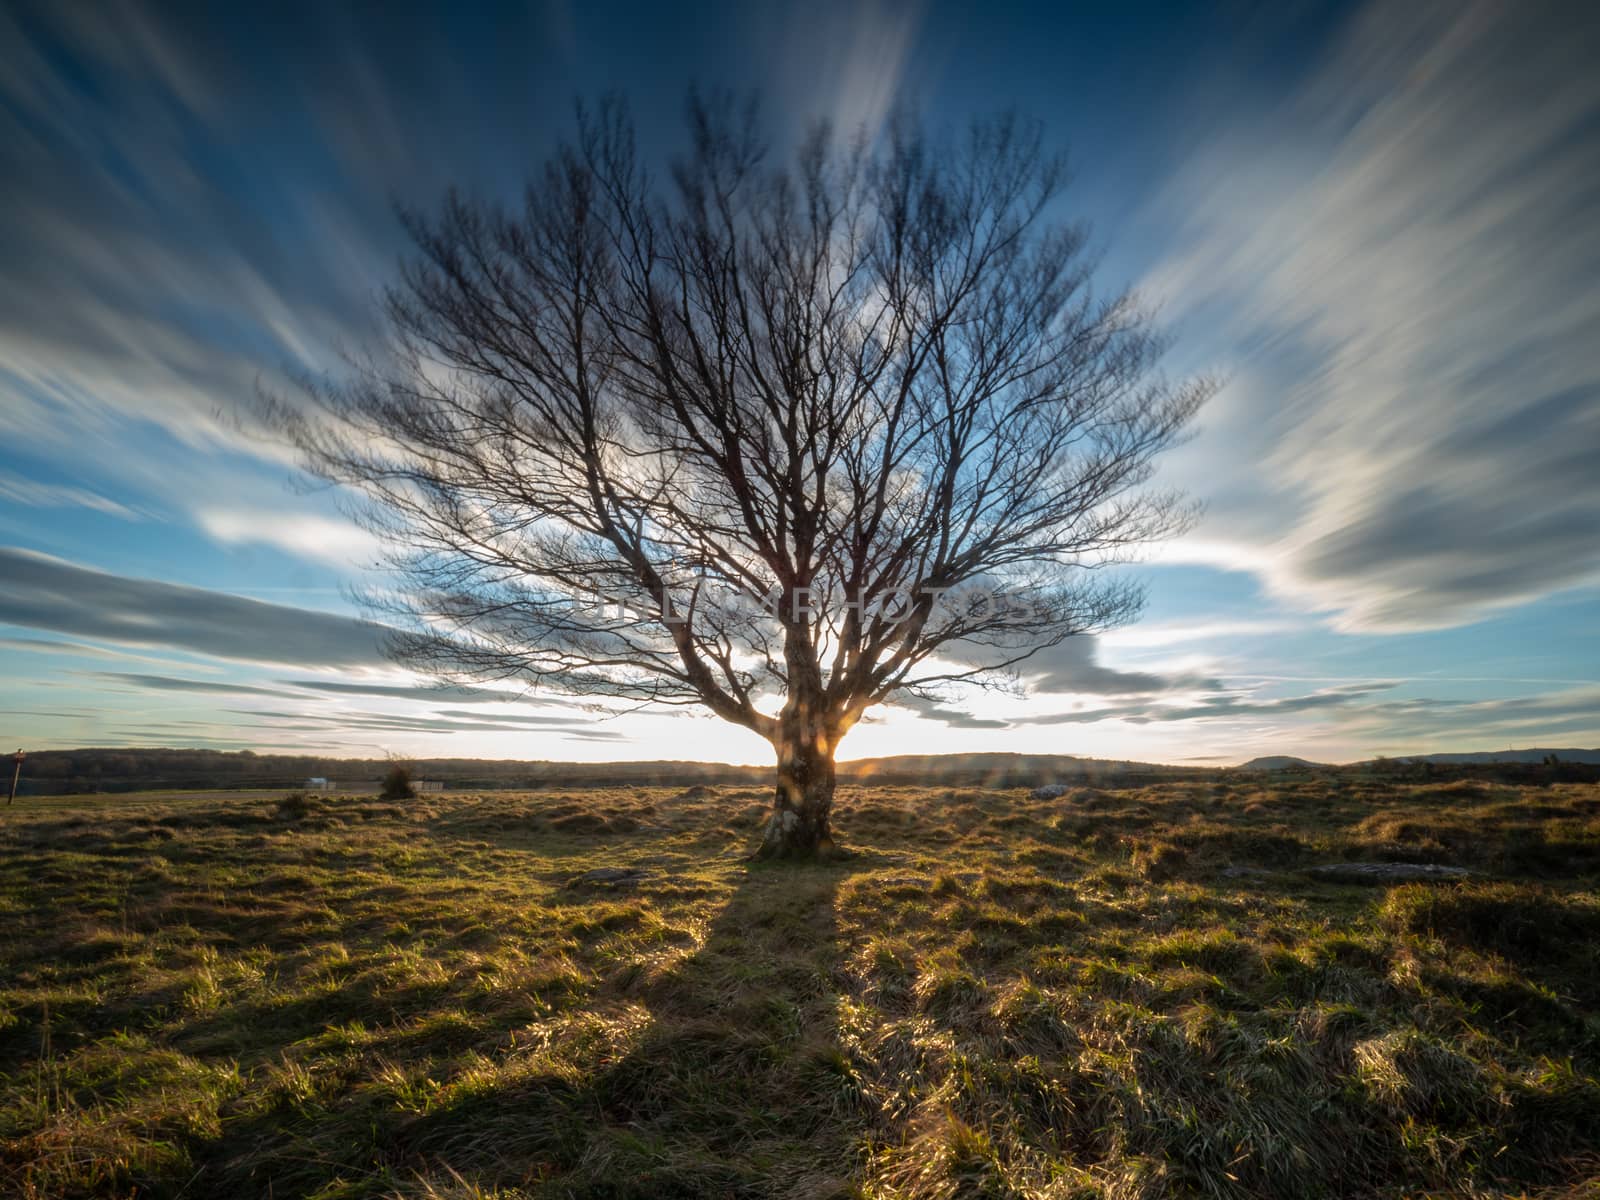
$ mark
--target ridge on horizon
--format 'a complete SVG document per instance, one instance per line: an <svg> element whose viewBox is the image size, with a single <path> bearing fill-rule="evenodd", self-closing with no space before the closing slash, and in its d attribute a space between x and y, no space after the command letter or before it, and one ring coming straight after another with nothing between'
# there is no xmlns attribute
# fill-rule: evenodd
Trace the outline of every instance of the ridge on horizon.
<svg viewBox="0 0 1600 1200"><path fill-rule="evenodd" d="M684 760L622 760L611 762L452 758L362 759L165 748L119 749L84 748L30 753L19 779L18 797L114 793L241 791L293 791L321 778L333 792L358 793L372 790L395 761L404 761L417 777L454 792L536 790L550 788L727 786L765 794L771 783L769 766ZM840 761L838 780L859 787L1032 788L1047 784L1126 788L1166 782L1224 780L1242 773L1263 776L1282 771L1403 773L1420 770L1453 775L1511 775L1526 783L1600 777L1600 750L1536 749L1371 759L1341 764L1321 764L1288 756L1273 756L1236 764L1167 764L1065 755L1011 753L897 755Z"/></svg>

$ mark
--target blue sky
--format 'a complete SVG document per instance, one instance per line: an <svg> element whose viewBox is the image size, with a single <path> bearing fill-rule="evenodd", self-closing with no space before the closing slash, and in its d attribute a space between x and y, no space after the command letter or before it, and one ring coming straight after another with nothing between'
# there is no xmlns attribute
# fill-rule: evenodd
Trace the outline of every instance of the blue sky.
<svg viewBox="0 0 1600 1200"><path fill-rule="evenodd" d="M392 204L432 205L451 184L485 197L506 194L566 127L572 98L623 88L647 139L670 140L688 83L761 88L773 123L796 130L817 116L871 128L898 102L918 103L937 122L1016 104L1070 149L1076 176L1067 204L1093 225L1106 285L1136 285L1176 335L1170 370L1217 372L1226 384L1162 474L1206 503L1204 522L1136 567L1150 600L1138 626L1065 645L1039 662L1027 698L980 695L885 709L850 735L844 755L990 748L1223 763L1274 752L1340 760L1413 751L1600 744L1600 195L1600 80L1588 62L1600 23L1593 6L1460 4L1015 5L783 4L594 6L552 3L459 13L446 6L9 6L0 17L0 544L0 737L25 746L184 745L542 758L698 757L764 762L770 751L753 735L681 711L606 719L563 698L469 689L438 695L383 660L347 589L372 581L376 549L329 495L293 487L289 460L252 430L242 405L294 372L327 370L371 334L372 304L403 248Z"/></svg>

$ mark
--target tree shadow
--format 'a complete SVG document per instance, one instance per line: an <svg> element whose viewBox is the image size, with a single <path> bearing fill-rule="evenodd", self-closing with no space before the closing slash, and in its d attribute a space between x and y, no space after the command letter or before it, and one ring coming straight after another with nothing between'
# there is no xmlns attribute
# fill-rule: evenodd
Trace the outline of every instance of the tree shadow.
<svg viewBox="0 0 1600 1200"><path fill-rule="evenodd" d="M592 1062L593 1070L573 1071L546 1063L448 1108L420 1116L403 1134L406 1157L429 1182L465 1179L481 1186L548 1186L554 1194L577 1197L846 1196L866 1132L851 1072L838 1043L838 974L844 951L833 905L840 883L866 866L848 861L834 864L743 867L736 887L695 952L658 974L622 969L593 1000L592 1010L633 1013L632 1023L596 1027L592 1046L558 1046L559 1059Z"/></svg>

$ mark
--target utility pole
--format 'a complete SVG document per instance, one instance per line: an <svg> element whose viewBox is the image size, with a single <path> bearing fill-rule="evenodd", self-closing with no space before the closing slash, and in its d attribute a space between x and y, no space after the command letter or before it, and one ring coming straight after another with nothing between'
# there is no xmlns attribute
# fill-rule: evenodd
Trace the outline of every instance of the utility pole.
<svg viewBox="0 0 1600 1200"><path fill-rule="evenodd" d="M19 748L14 756L14 771L8 799L8 807L14 802L21 766L26 757L23 751Z"/></svg>

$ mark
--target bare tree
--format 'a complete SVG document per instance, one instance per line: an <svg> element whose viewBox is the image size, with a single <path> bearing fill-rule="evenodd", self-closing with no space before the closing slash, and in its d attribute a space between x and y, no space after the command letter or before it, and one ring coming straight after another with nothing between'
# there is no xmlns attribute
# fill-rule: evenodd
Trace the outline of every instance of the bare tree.
<svg viewBox="0 0 1600 1200"><path fill-rule="evenodd" d="M841 142L819 128L775 168L753 106L690 100L687 148L661 178L645 168L621 103L579 113L575 137L546 163L514 211L451 196L437 215L405 217L416 252L385 301L393 345L346 379L309 388L317 404L274 409L311 473L362 493L365 518L386 537L400 579L398 658L442 676L511 679L611 702L695 705L768 738L778 755L774 808L761 853L787 856L829 849L836 746L869 708L898 694L926 697L963 683L1016 682L1018 664L1040 648L1132 618L1140 593L1097 570L1184 523L1188 511L1172 496L1147 492L1154 455L1172 443L1209 392L1205 382L1170 383L1152 371L1164 343L1129 296L1095 297L1083 230L1051 217L1065 175L1035 127L1008 116L938 141L905 119L878 138Z"/></svg>

